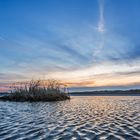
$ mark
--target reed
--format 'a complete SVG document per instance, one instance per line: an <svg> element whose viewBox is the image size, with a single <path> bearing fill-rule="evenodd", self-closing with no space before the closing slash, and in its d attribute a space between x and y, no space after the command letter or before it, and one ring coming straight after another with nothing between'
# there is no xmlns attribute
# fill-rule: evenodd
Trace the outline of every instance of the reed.
<svg viewBox="0 0 140 140"><path fill-rule="evenodd" d="M14 84L12 87L11 93L8 95L1 97L0 98L1 100L18 101L60 101L70 99L70 97L67 91L67 90L66 86L63 85L56 80L48 80L44 82L45 81L37 80L32 80L29 82L17 84Z"/></svg>

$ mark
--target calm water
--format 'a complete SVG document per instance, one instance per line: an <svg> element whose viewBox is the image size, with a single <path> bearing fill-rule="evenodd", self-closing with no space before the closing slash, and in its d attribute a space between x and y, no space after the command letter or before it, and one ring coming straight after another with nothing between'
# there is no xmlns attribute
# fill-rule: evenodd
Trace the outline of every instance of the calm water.
<svg viewBox="0 0 140 140"><path fill-rule="evenodd" d="M134 97L130 96L126 97L119 97L115 96L111 97L101 97L89 96L87 97L73 96L70 101L58 102L51 102L41 103L43 102L35 103L28 103L4 102L0 101L0 140L22 140L29 139L40 140L44 139L49 140L92 140L97 139L103 140L105 139L114 140L121 139L132 140L136 140L134 139L140 140L140 97Z"/></svg>

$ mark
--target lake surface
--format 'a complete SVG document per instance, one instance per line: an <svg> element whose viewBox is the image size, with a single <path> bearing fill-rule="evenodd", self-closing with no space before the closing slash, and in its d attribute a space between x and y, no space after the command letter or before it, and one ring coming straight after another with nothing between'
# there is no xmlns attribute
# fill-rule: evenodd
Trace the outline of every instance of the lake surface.
<svg viewBox="0 0 140 140"><path fill-rule="evenodd" d="M118 96L103 96L105 97L99 96L72 96L72 98L70 101L54 102L43 102L33 103L23 102L25 103L17 102L6 102L0 101L0 140L46 140L106 140L104 139L113 140L140 140L140 96L126 96L122 97Z"/></svg>

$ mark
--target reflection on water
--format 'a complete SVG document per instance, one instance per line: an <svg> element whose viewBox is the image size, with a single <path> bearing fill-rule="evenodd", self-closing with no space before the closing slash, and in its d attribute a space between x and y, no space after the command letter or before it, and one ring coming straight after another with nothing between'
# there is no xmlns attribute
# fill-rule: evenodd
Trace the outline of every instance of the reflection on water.
<svg viewBox="0 0 140 140"><path fill-rule="evenodd" d="M7 139L12 140L35 139L39 140L43 139L52 140L87 140L98 139L102 140L106 139L113 140L121 139L121 140L125 139L129 140L130 139L140 139L140 97L106 97L97 97L93 96L83 97L78 96L73 98L69 101L55 102L45 102L31 103L23 102L25 103L8 102L4 102L0 101L0 140L5 140Z"/></svg>

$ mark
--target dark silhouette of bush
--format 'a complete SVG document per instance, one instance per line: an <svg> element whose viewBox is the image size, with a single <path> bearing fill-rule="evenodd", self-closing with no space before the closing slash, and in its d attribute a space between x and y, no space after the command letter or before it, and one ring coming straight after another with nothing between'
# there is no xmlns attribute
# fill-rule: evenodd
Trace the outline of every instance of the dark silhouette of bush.
<svg viewBox="0 0 140 140"><path fill-rule="evenodd" d="M10 94L6 96L0 97L0 99L4 100L15 101L58 101L70 99L70 97L67 91L67 90L66 86L62 84L56 80L48 80L44 82L45 81L37 80L31 80L30 82L14 84L11 87L12 89Z"/></svg>

